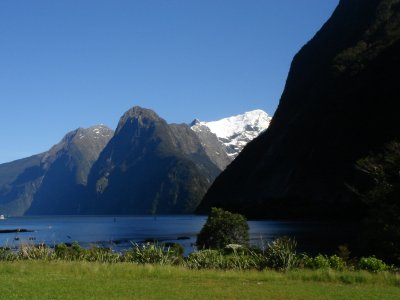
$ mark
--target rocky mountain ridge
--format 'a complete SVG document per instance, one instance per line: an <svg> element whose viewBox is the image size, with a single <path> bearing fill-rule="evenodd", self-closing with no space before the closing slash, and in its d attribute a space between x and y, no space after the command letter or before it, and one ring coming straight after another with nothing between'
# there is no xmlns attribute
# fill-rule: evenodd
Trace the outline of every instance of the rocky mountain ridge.
<svg viewBox="0 0 400 300"><path fill-rule="evenodd" d="M225 146L225 151L232 160L239 154L246 145L248 143L268 128L272 118L263 110L258 109L242 114L221 119L216 121L205 122L195 119L190 125L192 130L198 133L203 133L209 131L217 136L218 140Z"/></svg>
<svg viewBox="0 0 400 300"><path fill-rule="evenodd" d="M85 188L89 172L93 164L97 159L100 153L113 134L113 130L103 125L98 125L86 129L82 128L67 133L61 141L52 147L49 151L31 157L0 165L0 178L6 178L7 180L0 181L0 211L6 215L43 214L78 214L80 201L85 197ZM7 174L13 175L8 177Z"/></svg>

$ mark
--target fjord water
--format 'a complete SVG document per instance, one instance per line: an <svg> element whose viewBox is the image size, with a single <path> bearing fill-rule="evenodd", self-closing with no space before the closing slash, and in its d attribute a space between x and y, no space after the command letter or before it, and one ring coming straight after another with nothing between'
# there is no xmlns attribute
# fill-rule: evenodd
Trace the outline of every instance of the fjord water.
<svg viewBox="0 0 400 300"><path fill-rule="evenodd" d="M189 215L162 215L158 216L146 215L136 215L134 216L39 216L11 217L0 221L0 231L24 229L29 232L18 232L0 233L0 246L17 247L22 243L29 244L45 243L50 246L60 243L71 243L75 241L85 247L95 246L110 247L119 252L132 246L132 243L142 243L148 241L179 243L185 248L186 255L195 249L194 245L197 235L206 221L207 216ZM290 222L263 220L249 221L251 244L262 247L275 238L281 236L295 237L299 244L299 250L315 252L333 252L339 244L347 242L351 237L353 230L352 226L315 222Z"/></svg>

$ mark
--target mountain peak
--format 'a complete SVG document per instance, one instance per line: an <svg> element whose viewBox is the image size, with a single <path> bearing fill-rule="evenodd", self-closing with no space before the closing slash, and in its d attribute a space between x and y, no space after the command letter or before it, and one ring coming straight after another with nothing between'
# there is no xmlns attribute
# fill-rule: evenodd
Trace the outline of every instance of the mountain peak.
<svg viewBox="0 0 400 300"><path fill-rule="evenodd" d="M82 128L80 127L67 133L62 139L59 144L55 145L55 146L59 145L62 147L64 147L78 140L87 139L95 139L104 138L109 140L113 135L114 131L110 128L102 124L98 125L96 125L86 128Z"/></svg>
<svg viewBox="0 0 400 300"><path fill-rule="evenodd" d="M149 118L158 119L160 118L153 110L145 108L138 106L134 106L124 113L124 114L121 119L136 118L144 117Z"/></svg>
<svg viewBox="0 0 400 300"><path fill-rule="evenodd" d="M264 111L260 109L256 109L245 113L221 119L216 121L206 122L202 122L197 119L190 124L191 128L197 133L206 127L217 136L220 141L226 146L227 152L232 158L236 157L246 144L256 137L262 132L268 128L272 118Z"/></svg>
<svg viewBox="0 0 400 300"><path fill-rule="evenodd" d="M102 124L98 125L95 125L88 128L79 128L77 131L78 137L81 139L87 136L88 136L95 139L102 138L111 138L113 135L114 131L110 128Z"/></svg>
<svg viewBox="0 0 400 300"><path fill-rule="evenodd" d="M228 139L233 136L243 132L250 129L257 132L257 135L268 127L271 120L267 113L262 110L259 109L251 111L245 113L221 119L216 121L208 122L203 122L203 124L210 128L211 131L216 134L219 138L223 138Z"/></svg>
<svg viewBox="0 0 400 300"><path fill-rule="evenodd" d="M163 121L153 110L140 107L141 106L134 106L124 113L125 114L121 117L116 130L117 134L124 127L127 122L128 122L132 123L134 119L135 120L141 125L147 127L149 123L150 124L154 122L158 122Z"/></svg>

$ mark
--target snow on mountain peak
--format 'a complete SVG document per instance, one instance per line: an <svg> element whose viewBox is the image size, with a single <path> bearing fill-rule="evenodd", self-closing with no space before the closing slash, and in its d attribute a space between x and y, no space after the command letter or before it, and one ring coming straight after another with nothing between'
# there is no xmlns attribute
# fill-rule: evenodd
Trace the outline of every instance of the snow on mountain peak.
<svg viewBox="0 0 400 300"><path fill-rule="evenodd" d="M226 147L227 152L232 158L236 157L246 144L256 137L268 127L272 118L267 113L260 109L252 110L243 114L221 119L216 121L206 122L202 122L197 120L191 124L191 128L196 132L201 131L201 127L204 126L208 128L211 132L215 134L218 138Z"/></svg>
<svg viewBox="0 0 400 300"><path fill-rule="evenodd" d="M207 126L212 132L216 134L218 138L228 139L236 135L250 130L259 133L267 128L269 124L271 119L265 111L259 110L254 110L246 113L222 119L216 121L206 122L199 122L203 125Z"/></svg>

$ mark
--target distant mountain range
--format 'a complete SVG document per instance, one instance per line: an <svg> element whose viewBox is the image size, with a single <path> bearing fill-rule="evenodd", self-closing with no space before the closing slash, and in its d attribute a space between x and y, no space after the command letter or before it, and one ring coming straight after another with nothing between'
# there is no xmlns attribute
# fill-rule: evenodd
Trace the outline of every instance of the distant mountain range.
<svg viewBox="0 0 400 300"><path fill-rule="evenodd" d="M31 157L0 165L0 213L8 215L81 214L135 214L192 213L198 205L212 182L249 141L268 126L270 119L265 112L258 110L241 115L212 122L196 122L192 124L168 124L153 111L139 107L133 107L122 116L115 132L102 124L85 129L80 128L69 133L48 151Z"/></svg>

